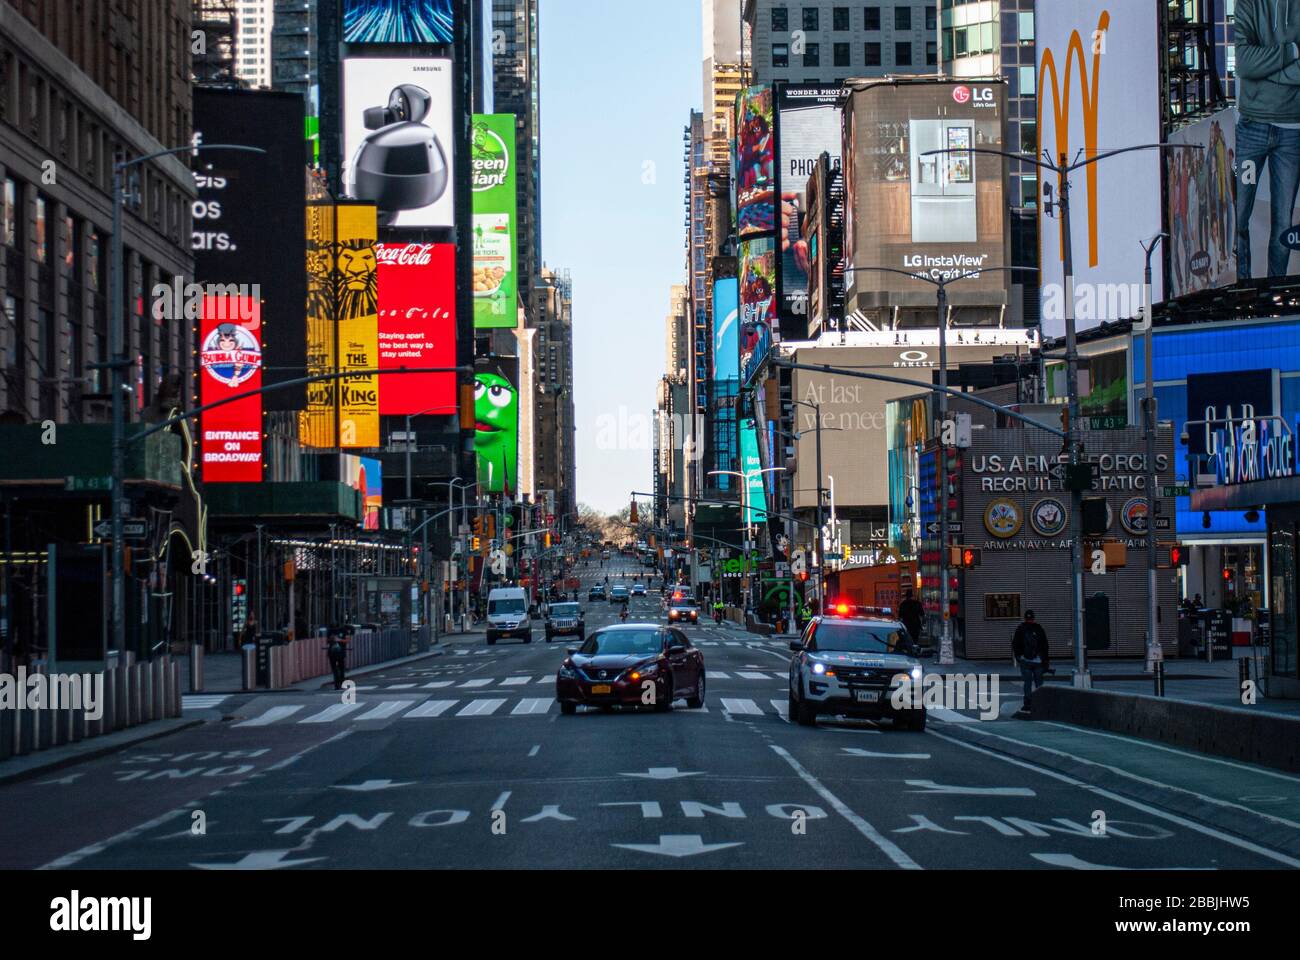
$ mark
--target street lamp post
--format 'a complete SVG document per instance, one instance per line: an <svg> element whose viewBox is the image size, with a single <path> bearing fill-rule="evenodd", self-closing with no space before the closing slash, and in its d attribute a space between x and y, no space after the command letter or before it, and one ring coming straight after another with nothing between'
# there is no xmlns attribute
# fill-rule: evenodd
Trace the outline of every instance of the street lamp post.
<svg viewBox="0 0 1300 960"><path fill-rule="evenodd" d="M751 517L748 505L748 485L750 478L765 473L783 472L785 467L769 467L745 472L724 470L709 471L709 475L726 475L735 476L741 479L741 500L742 518L744 522L744 561L746 572L745 580L746 584L744 602L747 614L752 605L753 594L749 564L751 551Z"/></svg>
<svg viewBox="0 0 1300 960"><path fill-rule="evenodd" d="M114 650L125 651L125 593L123 524L126 511L124 483L125 463L125 426L126 412L123 392L127 389L123 374L130 363L124 355L125 336L123 260L123 216L125 171L134 166L167 155L204 150L223 149L265 154L265 150L253 146L221 144L192 144L158 151L130 160L116 160L113 165L112 196L111 284L110 371L112 421L111 462L111 560L112 598L111 623Z"/></svg>
<svg viewBox="0 0 1300 960"><path fill-rule="evenodd" d="M1148 570L1146 672L1153 672L1155 661L1162 658L1157 632L1158 625L1157 565L1155 533L1157 468L1155 463L1156 451L1157 403L1153 390L1152 281L1151 257L1156 247L1168 234L1160 232L1143 245L1145 257L1143 303L1145 387L1143 401L1144 412L1147 507L1146 531Z"/></svg>
<svg viewBox="0 0 1300 960"><path fill-rule="evenodd" d="M816 448L817 496L816 512L817 532L815 542L817 569L817 613L824 613L825 605L825 586L823 496L822 480L823 476L822 453L822 419L819 403L792 398L793 404L813 407L816 419L815 432Z"/></svg>

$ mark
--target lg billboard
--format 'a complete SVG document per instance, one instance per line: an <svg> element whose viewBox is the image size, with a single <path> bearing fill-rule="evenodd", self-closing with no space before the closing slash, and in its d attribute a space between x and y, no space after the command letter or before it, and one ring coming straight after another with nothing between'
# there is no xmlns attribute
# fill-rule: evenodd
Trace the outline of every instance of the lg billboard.
<svg viewBox="0 0 1300 960"><path fill-rule="evenodd" d="M845 109L846 263L853 272L848 275L845 311L935 305L934 285L872 268L887 268L941 278L977 274L949 287L949 302L955 306L1000 306L1006 302L1006 274L981 269L1009 264L1003 158L974 152L970 148L1002 149L1005 87L999 80L960 82L900 79L869 84L849 95Z"/></svg>
<svg viewBox="0 0 1300 960"><path fill-rule="evenodd" d="M1038 143L1056 161L1063 156L1070 162L1106 151L1157 143L1161 140L1159 65L1158 3L1078 0L1070 3L1039 3L1036 12ZM1077 327L1081 331L1111 320L1128 319L1140 311L1144 258L1140 244L1162 230L1160 150L1141 150L1106 158L1077 171L1071 176L1071 220ZM1043 333L1050 338L1064 334L1063 225L1059 216L1049 216L1045 203L1039 202L1039 219ZM1059 198L1061 179L1045 171L1039 182ZM1153 288L1161 289L1160 258L1153 260ZM1117 290L1130 292L1126 297L1110 294Z"/></svg>
<svg viewBox="0 0 1300 960"><path fill-rule="evenodd" d="M352 58L343 60L343 177L346 196L377 205L380 227L452 227L455 223L451 175L453 159L452 61L438 58Z"/></svg>

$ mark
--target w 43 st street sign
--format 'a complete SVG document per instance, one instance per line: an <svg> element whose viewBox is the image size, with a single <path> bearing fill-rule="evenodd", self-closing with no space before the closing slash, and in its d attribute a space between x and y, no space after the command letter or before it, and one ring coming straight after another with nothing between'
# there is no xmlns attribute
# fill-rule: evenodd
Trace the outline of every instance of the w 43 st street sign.
<svg viewBox="0 0 1300 960"><path fill-rule="evenodd" d="M141 519L124 519L122 526L124 539L145 539L148 534L148 521ZM101 539L109 539L112 535L112 520L103 520L93 528L94 535Z"/></svg>

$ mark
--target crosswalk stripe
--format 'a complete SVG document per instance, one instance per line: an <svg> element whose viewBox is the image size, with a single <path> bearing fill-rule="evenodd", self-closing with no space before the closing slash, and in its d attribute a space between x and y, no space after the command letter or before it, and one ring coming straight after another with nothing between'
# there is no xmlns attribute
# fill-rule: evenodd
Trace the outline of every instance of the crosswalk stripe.
<svg viewBox="0 0 1300 960"><path fill-rule="evenodd" d="M182 696L182 709L207 709L214 708L227 699L227 695L186 695Z"/></svg>
<svg viewBox="0 0 1300 960"><path fill-rule="evenodd" d="M455 716L486 716L495 712L501 705L505 703L505 699L484 698L473 700L458 712Z"/></svg>
<svg viewBox="0 0 1300 960"><path fill-rule="evenodd" d="M774 672L770 675L777 680L788 681L789 677L787 673L783 673Z"/></svg>
<svg viewBox="0 0 1300 960"><path fill-rule="evenodd" d="M389 685L387 689L391 690L408 689L416 687L417 683L402 683Z"/></svg>
<svg viewBox="0 0 1300 960"><path fill-rule="evenodd" d="M751 715L762 715L762 711L752 699L729 699L723 698L722 703L725 711L732 714Z"/></svg>
<svg viewBox="0 0 1300 960"><path fill-rule="evenodd" d="M721 679L729 679L729 674L724 671L714 671L706 670L706 679L712 680Z"/></svg>
<svg viewBox="0 0 1300 960"><path fill-rule="evenodd" d="M361 708L362 704L350 703L334 703L318 713L298 721L298 723L319 723L330 722Z"/></svg>
<svg viewBox="0 0 1300 960"><path fill-rule="evenodd" d="M773 699L769 701L778 714L785 718L788 714L788 700L783 700Z"/></svg>
<svg viewBox="0 0 1300 960"><path fill-rule="evenodd" d="M437 717L460 701L456 700L429 700L403 715L404 719L431 717Z"/></svg>
<svg viewBox="0 0 1300 960"><path fill-rule="evenodd" d="M490 685L494 681L490 678L476 678L464 682L458 685L462 688L476 688Z"/></svg>
<svg viewBox="0 0 1300 960"><path fill-rule="evenodd" d="M258 717L235 724L236 727L251 726L262 726L271 724L290 716L302 709L304 705L283 705L270 708L265 713Z"/></svg>
<svg viewBox="0 0 1300 960"><path fill-rule="evenodd" d="M511 712L511 715L526 715L543 713L547 713L554 700L550 698L526 698L521 700Z"/></svg>
<svg viewBox="0 0 1300 960"><path fill-rule="evenodd" d="M528 684L532 678L528 676L523 676L521 677L509 677L502 681L502 685L508 686L523 685Z"/></svg>
<svg viewBox="0 0 1300 960"><path fill-rule="evenodd" d="M379 703L366 713L354 718L359 721L385 719L409 707L415 701L407 700L396 700Z"/></svg>
<svg viewBox="0 0 1300 960"><path fill-rule="evenodd" d="M768 679L768 674L754 671L738 671L736 676L747 679L757 679L764 680Z"/></svg>
<svg viewBox="0 0 1300 960"><path fill-rule="evenodd" d="M554 677L548 676L544 676L537 681L535 681L539 684L544 684L552 682L554 679Z"/></svg>
<svg viewBox="0 0 1300 960"><path fill-rule="evenodd" d="M450 680L440 680L424 684L422 688L429 689L437 689L451 686L455 682Z"/></svg>
<svg viewBox="0 0 1300 960"><path fill-rule="evenodd" d="M723 645L730 647L736 647L742 645L737 641L726 641Z"/></svg>
<svg viewBox="0 0 1300 960"><path fill-rule="evenodd" d="M465 656L469 654L469 651L465 649L456 649L453 655L458 656Z"/></svg>

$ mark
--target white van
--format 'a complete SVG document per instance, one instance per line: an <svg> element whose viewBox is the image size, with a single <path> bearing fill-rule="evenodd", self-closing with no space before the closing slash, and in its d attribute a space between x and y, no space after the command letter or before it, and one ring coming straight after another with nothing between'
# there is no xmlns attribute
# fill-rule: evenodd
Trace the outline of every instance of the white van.
<svg viewBox="0 0 1300 960"><path fill-rule="evenodd" d="M526 643L532 643L532 629L527 592L521 587L502 587L492 589L489 594L487 612L487 643L492 646L498 638L519 637Z"/></svg>

